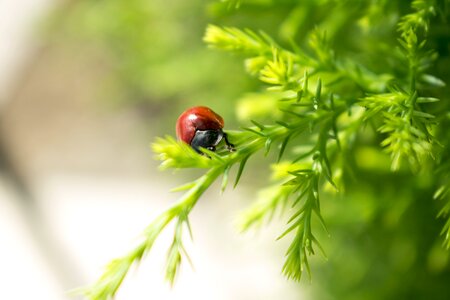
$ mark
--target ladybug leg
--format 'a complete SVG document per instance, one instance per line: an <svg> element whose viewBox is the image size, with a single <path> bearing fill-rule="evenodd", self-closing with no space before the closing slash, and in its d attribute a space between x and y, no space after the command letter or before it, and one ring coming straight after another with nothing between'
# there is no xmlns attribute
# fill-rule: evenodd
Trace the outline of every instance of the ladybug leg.
<svg viewBox="0 0 450 300"><path fill-rule="evenodd" d="M227 150L231 152L235 152L236 150L234 144L230 143L228 139L228 135L224 132L223 133L223 138L226 144L226 146Z"/></svg>

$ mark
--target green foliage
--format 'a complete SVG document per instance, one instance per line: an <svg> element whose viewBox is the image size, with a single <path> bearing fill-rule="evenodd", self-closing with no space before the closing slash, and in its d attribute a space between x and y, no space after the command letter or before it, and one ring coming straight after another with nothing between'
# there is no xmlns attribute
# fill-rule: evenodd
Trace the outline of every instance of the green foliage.
<svg viewBox="0 0 450 300"><path fill-rule="evenodd" d="M239 65L231 60L225 61L209 52L200 41L208 18L204 14L204 1L194 1L172 0L169 8L164 0L115 0L101 1L81 0L70 4L69 9L54 14L50 33L64 42L64 46L73 46L76 52L89 52L100 57L100 67L107 68L108 76L102 89L103 95L109 102L113 100L123 104L132 105L154 103L162 103L167 100L171 100L170 107L175 107L177 100L184 103L180 109L183 109L187 102L194 103L203 102L207 103L211 98L235 97L248 83L243 76L236 74L232 77L238 79L233 85L227 86L219 85L225 76L216 70L228 73L237 73ZM204 86L215 86L215 89L205 89Z"/></svg>
<svg viewBox="0 0 450 300"><path fill-rule="evenodd" d="M299 11L311 11L318 4L313 1L286 1L286 22L280 26L280 43L266 32L227 26L208 25L203 40L212 48L227 51L244 57L245 70L267 89L252 94L252 101L277 110L246 106L245 117L259 117L240 131L228 131L232 143L236 145L236 152L202 150L205 155L199 155L186 145L169 137L155 140L153 148L163 168L206 168L203 176L177 189L185 192L178 202L154 221L144 234L144 242L128 255L113 262L102 277L85 293L92 299L108 299L114 295L129 267L149 251L158 234L171 222L176 222L174 240L169 250L166 277L172 284L183 257L187 256L182 245L182 228L187 227L189 214L205 190L222 175L222 190L228 185L230 169L235 165L238 169L234 182L236 186L246 167L246 163L257 151L263 151L273 164L273 183L261 190L254 205L240 215L241 230L259 226L278 211L289 210L286 227L279 237L291 240L281 272L288 278L299 281L305 272L311 277L311 257L318 249L323 253L322 241L328 244L328 228L337 230L336 239L345 251L358 253L335 264L332 257L343 250L330 246L329 256L337 275L331 280L320 281L337 295L347 295L344 285L349 289L369 278L374 279L368 286L391 272L399 277L413 267L439 272L439 282L448 280L448 259L436 264L439 251L434 249L435 237L425 224L440 225L433 217L432 193L444 203L439 216L448 218L442 231L446 247L450 248L450 169L449 156L450 136L447 129L450 122L448 90L444 83L449 75L449 53L436 46L443 42L448 45L450 37L444 20L449 19L446 1L416 0L407 8L402 1L316 1L329 9L325 12L305 15ZM385 299L408 295L420 278L411 276L411 281L404 283L405 291L380 287L380 292L372 294L358 289L348 299ZM260 5L277 11L283 4L272 3L268 4L228 1L224 3L245 12ZM356 274L344 279L342 265L352 261ZM385 255L389 248L392 257L378 267L379 256L373 259L371 255ZM367 262L356 250L367 249ZM303 23L308 33L299 37L300 27ZM429 295L428 285L419 295ZM436 288L433 295L441 295L442 288ZM355 240L343 237L344 233L351 234ZM323 279L334 270L318 275ZM340 197L347 199L340 205L336 204ZM307 17L315 23L308 28ZM438 60L446 66L442 73ZM317 295L328 296L318 288ZM433 281L421 278L431 286ZM248 94L242 104L248 103Z"/></svg>

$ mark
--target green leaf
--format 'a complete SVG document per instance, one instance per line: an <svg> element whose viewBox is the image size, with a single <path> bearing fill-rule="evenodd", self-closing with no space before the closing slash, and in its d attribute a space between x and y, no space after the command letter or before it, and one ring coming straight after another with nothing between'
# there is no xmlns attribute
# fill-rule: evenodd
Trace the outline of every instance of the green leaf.
<svg viewBox="0 0 450 300"><path fill-rule="evenodd" d="M247 155L241 160L238 171L236 176L235 185L234 183L234 188L236 187L240 179L242 174L245 167L245 165L250 156L251 155Z"/></svg>
<svg viewBox="0 0 450 300"><path fill-rule="evenodd" d="M414 110L413 113L414 116L424 118L431 118L429 119L435 118L435 116L421 111Z"/></svg>
<svg viewBox="0 0 450 300"><path fill-rule="evenodd" d="M424 82L436 87L442 87L446 86L445 82L438 78L432 75L428 74L423 74L421 77L421 78Z"/></svg>
<svg viewBox="0 0 450 300"><path fill-rule="evenodd" d="M262 137L265 137L265 134L262 132L261 132L249 127L244 127L246 128L242 128L242 129L258 135Z"/></svg>
<svg viewBox="0 0 450 300"><path fill-rule="evenodd" d="M265 144L265 154L263 155L267 156L270 150L273 140L271 138L267 138Z"/></svg>
<svg viewBox="0 0 450 300"><path fill-rule="evenodd" d="M177 192L189 190L194 187L196 183L194 182L191 182L187 183L178 187L176 187L172 189L171 188L171 192Z"/></svg>
<svg viewBox="0 0 450 300"><path fill-rule="evenodd" d="M277 159L277 162L281 162L280 161L283 155L287 145L292 135L290 135L286 136L286 137L281 144L279 152Z"/></svg>
<svg viewBox="0 0 450 300"><path fill-rule="evenodd" d="M417 103L432 103L440 101L440 99L432 97L418 97L417 99Z"/></svg>
<svg viewBox="0 0 450 300"><path fill-rule="evenodd" d="M229 173L230 169L231 169L231 165L230 165L226 167L224 171L223 176L221 187L221 193L223 193L224 192L227 185L229 176L228 177Z"/></svg>
<svg viewBox="0 0 450 300"><path fill-rule="evenodd" d="M265 126L261 124L254 120L251 120L252 123L256 126L262 131L265 130Z"/></svg>

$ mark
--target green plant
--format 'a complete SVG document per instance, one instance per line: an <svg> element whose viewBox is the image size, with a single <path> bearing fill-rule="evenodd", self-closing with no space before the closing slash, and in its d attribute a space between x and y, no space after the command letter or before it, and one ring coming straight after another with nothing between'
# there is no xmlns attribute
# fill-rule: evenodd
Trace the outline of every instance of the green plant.
<svg viewBox="0 0 450 300"><path fill-rule="evenodd" d="M204 7L203 1L195 0L188 1L172 0L169 9L165 0L117 0L101 1L81 0L66 6L52 14L47 27L49 36L59 43L60 48L79 52L80 49L99 60L103 68L107 68L108 74L101 89L102 93L109 103L113 101L123 104L132 105L152 104L155 106L170 100L170 107L175 107L179 101L184 106L188 102L193 103L206 102L213 97L219 99L238 95L243 86L249 85L244 77L235 85L221 88L220 82L225 78L217 70L234 73L230 70L238 70L239 65L230 60L223 64L223 58L214 57L201 43L204 25L207 20L203 13ZM205 85L216 86L215 90L203 88ZM210 68L211 64L217 65L215 69Z"/></svg>
<svg viewBox="0 0 450 300"><path fill-rule="evenodd" d="M261 192L254 205L241 215L242 230L261 225L262 221L284 207L290 207L287 227L278 238L292 238L282 270L286 277L299 281L305 272L310 276L310 257L318 250L325 252L319 241L319 235L326 236L328 219L322 216L321 203L331 206L336 194L350 198L361 192L360 185L380 185L380 190L397 189L398 197L407 199L391 207L381 201L372 205L372 210L362 222L366 226L372 225L373 231L385 229L375 216L379 215L388 220L398 220L407 208L422 205L410 191L417 190L419 194L431 197L430 191L435 191L434 197L446 202L438 216L448 217L450 209L449 152L450 136L446 129L450 122L448 90L436 74L448 75L448 52L438 45L450 41L445 22L448 18L448 1L416 0L407 8L402 1L345 1L341 3L325 0L319 1L271 3L274 10L286 5L287 16L280 27L278 42L266 33L232 27L209 25L203 40L212 48L232 52L245 57L245 69L268 88L245 98L246 108L242 115L249 119L258 117L240 131L227 131L237 150L233 153L204 151L205 155L199 155L188 146L169 137L157 139L152 147L163 168L198 168L206 170L201 177L174 190L185 192L181 199L152 222L145 231L142 243L127 255L111 262L101 279L84 292L91 299L108 299L114 296L131 265L139 261L149 251L160 232L172 221L176 224L173 242L169 250L166 273L167 280L173 283L181 262L187 255L181 242L184 228L190 231L189 214L205 190L222 175L222 191L228 185L230 170L235 164L238 170L234 182L235 187L244 172L246 163L257 151L264 151L269 161L273 161L273 182ZM450 219L446 220L443 230L445 247L450 248ZM246 1L227 1L226 5L246 11ZM320 8L328 8L327 13L302 14L301 11L313 11ZM298 36L301 25L309 31L304 39ZM265 110L258 110L247 103L264 103ZM367 198L376 198L378 191L366 190ZM423 247L418 238L410 243ZM426 244L424 252L433 248ZM445 66L440 70L437 60ZM385 178L381 185L377 178ZM359 201L368 201L360 196Z"/></svg>

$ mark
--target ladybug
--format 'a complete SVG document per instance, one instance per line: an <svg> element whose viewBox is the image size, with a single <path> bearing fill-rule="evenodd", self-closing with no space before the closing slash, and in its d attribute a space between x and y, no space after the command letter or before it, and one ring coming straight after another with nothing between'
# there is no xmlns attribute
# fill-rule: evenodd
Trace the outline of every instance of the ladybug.
<svg viewBox="0 0 450 300"><path fill-rule="evenodd" d="M230 151L234 151L234 145L229 142L226 133L221 130L224 126L224 121L222 117L209 108L204 106L196 106L188 109L181 114L178 119L176 125L176 132L178 139L183 141L191 146L197 152L201 154L200 147L207 149L211 151L215 151L217 146L223 138L226 144L226 148Z"/></svg>

